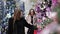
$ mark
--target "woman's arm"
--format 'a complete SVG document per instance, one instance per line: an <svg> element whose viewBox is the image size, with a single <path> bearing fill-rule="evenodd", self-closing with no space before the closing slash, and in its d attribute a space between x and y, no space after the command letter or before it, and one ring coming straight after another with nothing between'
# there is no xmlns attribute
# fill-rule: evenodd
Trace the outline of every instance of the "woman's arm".
<svg viewBox="0 0 60 34"><path fill-rule="evenodd" d="M24 26L25 26L31 29L32 28L34 28L34 26L27 23L27 22L24 18Z"/></svg>
<svg viewBox="0 0 60 34"><path fill-rule="evenodd" d="M36 28L35 27L35 26L28 24L26 20L24 18L23 22L24 20L24 26L28 27L30 29L38 29Z"/></svg>

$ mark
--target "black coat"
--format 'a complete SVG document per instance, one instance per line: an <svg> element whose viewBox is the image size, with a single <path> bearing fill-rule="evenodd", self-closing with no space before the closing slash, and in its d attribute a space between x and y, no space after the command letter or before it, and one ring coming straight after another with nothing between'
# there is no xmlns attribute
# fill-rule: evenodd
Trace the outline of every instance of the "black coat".
<svg viewBox="0 0 60 34"><path fill-rule="evenodd" d="M25 34L25 29L24 28L25 26L31 29L35 28L34 27L33 25L28 24L24 18L20 18L20 20L16 20L14 24L14 31L13 28L13 18L10 18L8 24L8 34Z"/></svg>

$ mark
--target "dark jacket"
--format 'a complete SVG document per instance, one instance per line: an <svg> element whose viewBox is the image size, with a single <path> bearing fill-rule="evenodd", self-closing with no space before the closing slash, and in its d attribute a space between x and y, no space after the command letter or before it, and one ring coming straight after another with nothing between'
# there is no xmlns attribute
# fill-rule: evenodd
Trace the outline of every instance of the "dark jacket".
<svg viewBox="0 0 60 34"><path fill-rule="evenodd" d="M13 27L13 18L10 18L8 24L8 34L25 34L24 26L25 28L25 26L31 29L35 26L28 24L24 18L20 18L20 20L16 20L14 24L14 30Z"/></svg>

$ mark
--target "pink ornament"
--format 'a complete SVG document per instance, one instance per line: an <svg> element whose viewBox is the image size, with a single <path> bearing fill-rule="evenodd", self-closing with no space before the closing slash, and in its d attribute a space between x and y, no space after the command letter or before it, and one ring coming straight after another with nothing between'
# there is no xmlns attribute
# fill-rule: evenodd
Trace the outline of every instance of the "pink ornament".
<svg viewBox="0 0 60 34"><path fill-rule="evenodd" d="M36 20L40 23L43 21L40 19Z"/></svg>
<svg viewBox="0 0 60 34"><path fill-rule="evenodd" d="M55 5L57 4L57 0L52 0L52 4Z"/></svg>

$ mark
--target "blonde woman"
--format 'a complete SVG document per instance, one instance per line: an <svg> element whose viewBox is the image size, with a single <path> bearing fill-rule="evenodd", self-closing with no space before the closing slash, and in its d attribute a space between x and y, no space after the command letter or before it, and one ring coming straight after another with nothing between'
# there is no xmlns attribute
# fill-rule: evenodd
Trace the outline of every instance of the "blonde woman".
<svg viewBox="0 0 60 34"><path fill-rule="evenodd" d="M22 15L21 12L23 10L16 9L14 13L14 16L9 19L8 24L8 34L25 34L24 28L25 26L31 29L32 28L34 28L34 26L27 23L25 19L20 16Z"/></svg>

